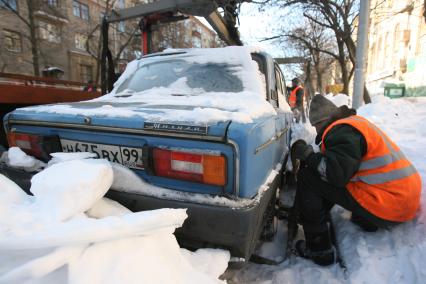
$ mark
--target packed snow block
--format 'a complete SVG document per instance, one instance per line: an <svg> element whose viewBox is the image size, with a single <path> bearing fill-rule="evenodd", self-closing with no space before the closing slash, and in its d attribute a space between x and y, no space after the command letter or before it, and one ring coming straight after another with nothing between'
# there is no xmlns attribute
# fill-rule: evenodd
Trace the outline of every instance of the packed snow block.
<svg viewBox="0 0 426 284"><path fill-rule="evenodd" d="M76 215L84 212L90 209L95 202L102 198L111 186L113 179L113 172L108 161L104 160L87 159L85 160L74 160L55 164L32 177L31 182L32 184L30 190L36 198L34 205L37 209L38 217L43 220L55 222L66 220Z"/></svg>
<svg viewBox="0 0 426 284"><path fill-rule="evenodd" d="M181 248L181 253L189 262L194 268L215 278L219 278L227 269L230 258L230 252L225 250L208 248L203 249L199 249L194 252Z"/></svg>
<svg viewBox="0 0 426 284"><path fill-rule="evenodd" d="M195 284L202 283L223 283L215 277L194 268L190 264L181 254L179 246L173 234L167 233L158 233L148 236L130 238L94 244L85 250L81 256L69 264L69 283L87 284L96 283L112 284L119 283L142 283L146 284L169 283Z"/></svg>
<svg viewBox="0 0 426 284"><path fill-rule="evenodd" d="M82 253L85 247L86 246L79 246L77 247L60 247L49 252L45 252L36 250L7 254L9 261L6 265L5 274L0 269L0 283L14 284L29 283L42 283L46 284L53 283L66 283L66 273L65 269L61 269L74 259L78 258ZM2 260L0 256L0 264Z"/></svg>
<svg viewBox="0 0 426 284"><path fill-rule="evenodd" d="M83 216L79 216L65 222L54 224L50 224L50 226L41 226L35 227L30 230L21 230L18 235L11 235L0 238L0 251L50 248L64 246L73 246L120 239L138 236L145 236L160 232L172 234L174 230L182 225L187 216L185 209L161 209L149 211L131 213L121 216L111 216L99 219L89 218Z"/></svg>
<svg viewBox="0 0 426 284"><path fill-rule="evenodd" d="M96 218L98 219L110 216L122 216L131 213L131 211L130 210L119 203L108 198L104 197L103 198L97 201L86 213L89 217Z"/></svg>

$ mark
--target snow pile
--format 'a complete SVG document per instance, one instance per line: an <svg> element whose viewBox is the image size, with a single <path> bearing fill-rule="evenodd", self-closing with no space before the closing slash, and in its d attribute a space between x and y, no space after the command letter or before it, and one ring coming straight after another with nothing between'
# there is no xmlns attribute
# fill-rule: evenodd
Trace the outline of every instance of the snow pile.
<svg viewBox="0 0 426 284"><path fill-rule="evenodd" d="M55 157L66 161L54 164L33 177L31 190L34 196L26 195L16 184L0 174L0 283L107 283L220 283L218 277L225 271L230 256L228 252L218 250L200 251L192 253L180 249L173 234L174 230L182 225L187 216L184 209L165 209L133 213L117 203L102 197L113 182L113 172L109 162L104 160L76 159L76 155L60 154Z"/></svg>
<svg viewBox="0 0 426 284"><path fill-rule="evenodd" d="M372 233L364 232L349 221L350 213L337 205L333 210L332 215L342 256L346 262L348 269L346 276L337 264L329 267L320 267L307 260L297 257L290 258L277 267L251 264L244 269L236 272L232 277L232 281L239 283L384 283L426 283L426 267L424 263L426 256L426 190L425 186L426 176L426 155L425 151L426 139L426 98L392 99L381 96L375 96L372 104L365 105L358 110L358 114L367 118L373 122L393 139L418 170L423 180L423 189L421 199L421 207L415 219L387 230L382 230ZM276 258L276 252L281 250L282 255L282 249L277 243L275 252L270 248L269 258Z"/></svg>
<svg viewBox="0 0 426 284"><path fill-rule="evenodd" d="M337 106L339 107L344 105L351 106L352 104L352 100L350 96L343 94L340 93L335 95L331 93L328 94L324 96L331 101Z"/></svg>
<svg viewBox="0 0 426 284"><path fill-rule="evenodd" d="M276 114L274 107L266 99L266 85L265 76L259 71L257 63L250 57L251 48L234 46L225 48L205 49L188 49L182 54L173 55L173 57L191 63L203 64L214 63L231 65L233 74L239 78L244 86L241 92L207 92L200 88L191 88L188 84L186 77L182 77L173 82L169 86L155 87L139 92L126 89L118 92L119 87L127 80L143 65L151 63L155 60L163 60L170 57L163 56L132 61L127 66L126 70L115 84L115 87L111 93L84 104L66 104L30 107L21 109L21 111L30 111L76 115L84 115L106 117L136 117L143 118L147 121L166 122L189 122L193 124L213 124L218 122L230 120L241 123L249 123L258 118ZM280 108L288 112L289 108L282 96L280 96Z"/></svg>
<svg viewBox="0 0 426 284"><path fill-rule="evenodd" d="M314 127L310 125L309 121L308 123L305 124L301 123L293 123L291 126L291 144L300 139L304 140L305 141L309 144L314 144L316 135L316 131Z"/></svg>
<svg viewBox="0 0 426 284"><path fill-rule="evenodd" d="M30 172L38 170L46 166L43 162L38 160L31 156L26 155L19 147L11 147L7 152L3 152L1 159L1 161L6 163L9 166L17 168L23 169Z"/></svg>

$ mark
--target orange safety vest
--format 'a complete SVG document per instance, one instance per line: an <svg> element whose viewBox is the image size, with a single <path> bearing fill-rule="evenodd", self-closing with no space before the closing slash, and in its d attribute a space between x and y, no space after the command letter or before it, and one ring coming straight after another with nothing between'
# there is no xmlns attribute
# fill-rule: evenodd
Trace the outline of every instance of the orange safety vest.
<svg viewBox="0 0 426 284"><path fill-rule="evenodd" d="M297 86L297 87L293 89L290 93L289 100L289 105L291 108L296 107L296 94L299 89L303 87L300 86Z"/></svg>
<svg viewBox="0 0 426 284"><path fill-rule="evenodd" d="M326 153L326 146L324 143L324 139L329 131L335 126L341 124L349 124L358 130L364 137L367 143L367 152L362 158L361 163L359 168L346 187L357 202L368 211L376 216L386 220L398 222L408 221L414 217L419 206L421 191L421 178L417 171L400 150L396 144L385 134L381 130L366 119L356 115L336 121L326 128L322 137L322 152Z"/></svg>

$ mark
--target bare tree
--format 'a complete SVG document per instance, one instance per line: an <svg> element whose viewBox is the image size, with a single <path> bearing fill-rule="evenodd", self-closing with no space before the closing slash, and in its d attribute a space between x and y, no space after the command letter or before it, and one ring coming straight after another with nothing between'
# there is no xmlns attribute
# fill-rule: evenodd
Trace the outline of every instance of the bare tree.
<svg viewBox="0 0 426 284"><path fill-rule="evenodd" d="M117 36L113 37L110 37L110 45L117 44L117 48L113 49L113 56L116 69L119 61L123 56L128 47L130 47L139 29L138 22L132 21L127 23L119 23L111 25L111 32ZM87 37L86 44L86 50L96 61L96 70L95 81L98 82L100 77L101 56L102 46L102 41L100 32L101 28L101 19L94 19L89 24L90 29L85 32ZM105 6L102 12L106 15L110 14L114 7L117 1L115 0L105 0Z"/></svg>
<svg viewBox="0 0 426 284"><path fill-rule="evenodd" d="M356 49L356 44L354 38L354 31L356 28L356 22L358 18L359 8L359 0L270 0L268 4L285 8L290 7L296 10L301 10L304 17L317 24L333 32L337 47L337 53L332 52L322 51L336 58L341 68L344 91L348 95L350 81L354 72ZM364 98L365 102L370 102L369 94L365 91ZM351 64L348 66L348 59Z"/></svg>
<svg viewBox="0 0 426 284"><path fill-rule="evenodd" d="M352 36L355 28L355 22L358 16L358 0L339 0L335 1L323 0L286 0L282 1L278 1L282 7L298 6L303 12L303 16L318 25L331 30L334 33L337 45L337 53L328 52L329 55L335 57L341 67L343 87L344 86L343 92L347 94L349 89L349 83L354 71L356 49L356 45ZM347 62L348 58L353 65L348 67ZM328 53L325 50L323 52Z"/></svg>
<svg viewBox="0 0 426 284"><path fill-rule="evenodd" d="M304 65L304 69L307 73L305 77L310 79L310 83L313 89L314 89L312 82L315 78L316 85L315 87L316 91L323 92L323 75L328 68L329 70L332 60L338 58L338 54L336 52L336 47L332 38L324 27L308 19L304 22L303 27L297 27L292 30L287 32L283 31L283 37L290 40L282 43L283 44L290 42L291 45L302 54L305 58L309 58L309 61ZM315 76L312 76L312 68L313 70Z"/></svg>

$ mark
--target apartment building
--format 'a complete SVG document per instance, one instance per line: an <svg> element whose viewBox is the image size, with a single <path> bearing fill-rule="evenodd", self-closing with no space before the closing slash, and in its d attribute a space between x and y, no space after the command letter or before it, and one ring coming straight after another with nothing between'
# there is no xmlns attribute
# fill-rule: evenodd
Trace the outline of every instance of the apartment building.
<svg viewBox="0 0 426 284"><path fill-rule="evenodd" d="M379 0L373 0L371 6L371 20L369 34L369 46L367 72L366 80L368 87L372 90L379 90L389 84L397 84L405 87L407 96L426 95L426 72L423 71L426 61L426 25L424 15L424 0L389 0L385 1Z"/></svg>
<svg viewBox="0 0 426 284"><path fill-rule="evenodd" d="M37 0L30 1L21 0L1 0L0 5L0 72L35 75L34 61L38 61L38 71L40 75L46 70L53 68L64 71L61 78L67 80L85 82L90 80L99 81L100 71L99 59L100 55L100 24L105 13L114 9L120 9L133 6L146 0ZM162 25L154 31L153 40L153 47L159 51L165 48L174 47L214 47L218 41L216 34L194 17L191 17L181 23L174 23L174 25L181 25L186 28L175 29L177 33L173 38L183 37L182 32L191 37L184 36L184 41L175 40L171 41L172 37L166 38L161 36L165 30L174 30L166 25ZM116 63L117 72L121 72L129 61L140 55L141 39L137 20L117 23L110 26L109 46Z"/></svg>

